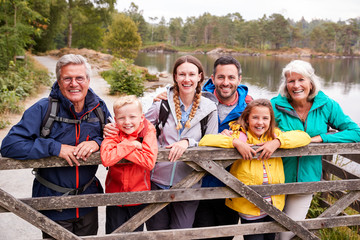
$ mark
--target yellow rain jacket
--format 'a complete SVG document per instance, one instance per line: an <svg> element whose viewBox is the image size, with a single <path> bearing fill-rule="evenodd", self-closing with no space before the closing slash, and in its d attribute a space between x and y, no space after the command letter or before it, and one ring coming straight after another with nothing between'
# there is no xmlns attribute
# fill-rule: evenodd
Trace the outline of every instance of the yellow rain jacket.
<svg viewBox="0 0 360 240"><path fill-rule="evenodd" d="M282 159L278 157L279 158L271 158L267 160L260 160L254 159L250 160L238 159L232 166L230 172L232 174L242 182L247 185L263 185L263 164L264 164L268 177L269 184L273 184L284 183L285 180ZM252 144L257 144L272 140L274 139L263 135L259 140L256 136L252 135L250 131L246 132L234 121L228 124L233 132L232 137L218 134L217 135L211 134L204 136L199 143L199 146L209 146L227 148L234 148L233 143L232 144L234 138L239 138L241 130L243 132L247 135L247 143ZM311 139L307 133L298 130L283 132L277 128L274 130L276 137L281 143L280 148L294 148L304 146L310 143ZM260 216L260 209L246 199L241 197L242 198L232 198L226 199L226 205L232 209L241 213L256 216ZM285 203L285 195L275 195L271 197L273 205L282 211Z"/></svg>

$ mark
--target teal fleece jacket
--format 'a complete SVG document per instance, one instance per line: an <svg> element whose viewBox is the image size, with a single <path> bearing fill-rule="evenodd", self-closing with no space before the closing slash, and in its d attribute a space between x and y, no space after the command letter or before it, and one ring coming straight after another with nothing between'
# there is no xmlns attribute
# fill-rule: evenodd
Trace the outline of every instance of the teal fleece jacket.
<svg viewBox="0 0 360 240"><path fill-rule="evenodd" d="M271 100L274 110L276 123L282 131L299 130L305 131L307 133L312 137L320 135L324 143L334 142L335 143L360 142L360 128L349 116L345 115L338 103L330 98L321 91L319 91L315 98L312 106L304 123L301 121L293 107L289 103L287 98L280 95L276 96ZM301 157L284 157L283 160L285 175L285 182L306 182L319 181L322 173L322 165L321 156L305 156ZM329 126L330 127L339 131L335 133L328 133Z"/></svg>

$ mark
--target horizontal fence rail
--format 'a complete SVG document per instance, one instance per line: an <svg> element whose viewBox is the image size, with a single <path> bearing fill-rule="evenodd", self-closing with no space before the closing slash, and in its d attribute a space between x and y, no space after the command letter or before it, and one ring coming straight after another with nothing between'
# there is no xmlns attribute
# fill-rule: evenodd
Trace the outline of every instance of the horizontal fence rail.
<svg viewBox="0 0 360 240"><path fill-rule="evenodd" d="M9 194L0 189L0 213L12 212L42 230L60 239L165 239L182 238L193 239L261 233L280 232L290 229L302 239L319 239L311 230L341 226L347 226L360 225L360 215L338 216L348 205L358 211L360 191L360 178L355 174L351 173L329 161L323 160L323 169L337 177L344 180L332 180L316 182L279 184L273 185L246 186L234 177L224 169L236 160L242 158L235 149L228 149L208 147L197 147L188 149L179 160L185 162L195 170L175 186L168 190L103 194L76 195L68 196L15 199ZM131 232L171 202L195 200L232 198L243 196L273 217L276 222L233 225L203 228L140 232ZM72 234L38 212L42 210L119 205L137 204L144 203L149 204L146 208L116 230L111 235L79 237ZM296 222L270 204L263 200L263 196L271 195L288 194L315 193L314 192L330 193L337 196L339 200L329 207L320 217ZM356 163L360 163L360 143L313 143L304 147L293 149L278 149L271 157L318 155L328 156L339 155L350 159ZM66 161L58 157L54 157L32 160L16 160L0 156L0 170L57 167L69 166ZM200 188L194 189L190 187L195 184L207 173L214 175L225 183L228 187ZM96 165L101 164L99 152L93 154L86 162L81 161L80 165ZM168 161L169 150L160 149L157 160L159 162Z"/></svg>
<svg viewBox="0 0 360 240"><path fill-rule="evenodd" d="M323 155L350 154L360 159L360 148L360 143L312 143L306 146L293 149L278 149L273 153L272 157L306 156ZM236 149L229 149L210 147L194 147L186 150L183 155L178 161L188 161L195 162L202 159L223 160L233 160L242 159ZM60 167L68 166L68 163L59 157L53 157L31 160L17 160L9 158L1 157L0 166L0 170L20 169L29 168L37 168ZM86 162L80 161L80 165L96 165L101 164L100 155L98 151L89 157ZM158 155L157 162L161 162L168 161L169 150L164 149L160 149ZM254 157L257 158L258 155ZM257 147L254 147L255 150Z"/></svg>

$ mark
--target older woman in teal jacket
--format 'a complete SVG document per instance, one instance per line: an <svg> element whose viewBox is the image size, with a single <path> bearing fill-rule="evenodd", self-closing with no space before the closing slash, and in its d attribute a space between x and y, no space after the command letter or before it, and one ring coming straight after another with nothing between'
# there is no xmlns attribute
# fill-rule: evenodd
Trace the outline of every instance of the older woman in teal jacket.
<svg viewBox="0 0 360 240"><path fill-rule="evenodd" d="M275 114L275 118L279 128L283 131L300 130L307 132L312 138L312 142L336 142L340 143L351 142L360 142L360 129L358 125L352 121L350 117L344 114L339 104L320 91L320 78L316 75L314 70L310 63L300 60L293 60L282 71L279 95L271 100ZM283 160L286 183L295 182L303 182L320 181L322 172L322 165L321 156L304 156L300 157L284 157ZM304 220L308 211L312 198L312 194L298 194L296 195L288 195L286 200L284 212L295 220ZM280 234L280 239L289 239L295 235L290 232ZM335 133L328 133L329 127L339 131Z"/></svg>

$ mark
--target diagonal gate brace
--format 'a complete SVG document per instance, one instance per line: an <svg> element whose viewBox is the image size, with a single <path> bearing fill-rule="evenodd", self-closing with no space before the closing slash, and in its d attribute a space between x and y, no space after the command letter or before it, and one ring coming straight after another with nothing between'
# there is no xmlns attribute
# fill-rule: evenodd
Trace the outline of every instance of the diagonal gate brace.
<svg viewBox="0 0 360 240"><path fill-rule="evenodd" d="M263 210L271 216L275 220L289 230L293 232L301 238L304 239L320 239L307 229L290 218L284 213L263 199L263 197L246 185L240 181L235 177L213 161L211 160L201 160L196 162L197 164L217 178L224 183L233 190Z"/></svg>
<svg viewBox="0 0 360 240"><path fill-rule="evenodd" d="M130 232L131 232L138 228L138 227L146 221L169 204L169 202L164 202L166 203L154 203L147 206L114 231L111 233ZM172 187L172 189L183 188L189 188L195 184L202 179L202 177L207 173L204 171L200 172L192 171L188 176L183 179L178 183Z"/></svg>
<svg viewBox="0 0 360 240"><path fill-rule="evenodd" d="M33 225L43 231L50 235L56 239L65 240L80 240L80 238L42 214L14 197L10 194L0 189L0 206L15 214Z"/></svg>
<svg viewBox="0 0 360 240"><path fill-rule="evenodd" d="M352 191L345 195L341 198L334 204L323 212L322 214L317 217L320 218L336 216L339 214L352 203L358 199L360 198L360 191Z"/></svg>

